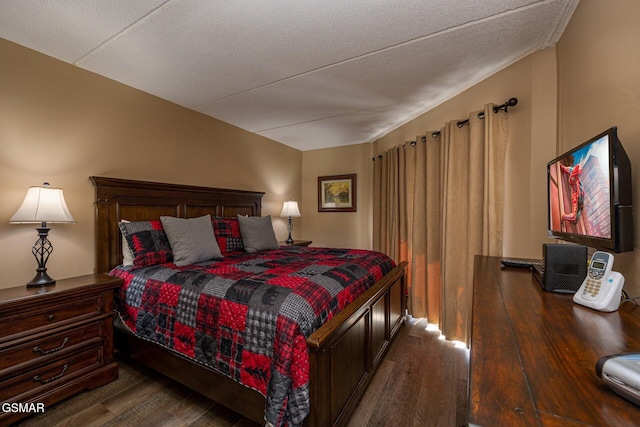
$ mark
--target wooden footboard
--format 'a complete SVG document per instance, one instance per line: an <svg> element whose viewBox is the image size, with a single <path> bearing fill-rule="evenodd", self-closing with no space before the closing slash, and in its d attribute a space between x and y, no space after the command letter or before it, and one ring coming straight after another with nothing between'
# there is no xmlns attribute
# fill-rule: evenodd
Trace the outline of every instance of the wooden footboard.
<svg viewBox="0 0 640 427"><path fill-rule="evenodd" d="M374 372L404 319L405 305L405 263L401 263L347 307L309 337L306 342L310 352L310 385L311 413L304 425L318 427L345 425L369 383ZM208 214L215 216L233 216L237 214L260 215L262 193L254 192L136 181L99 177L90 177L96 187L96 272L107 272L121 263L121 236L117 224L122 218L134 221L157 219L161 215L192 217ZM264 425L265 398L257 392L241 385L213 370L155 344L138 338L118 329L115 339L116 348L121 352L200 393L259 423Z"/></svg>
<svg viewBox="0 0 640 427"><path fill-rule="evenodd" d="M389 345L403 323L405 310L405 261L394 269L330 321L315 332L306 340L310 351L311 413L307 421L309 426L338 426L346 423L363 394Z"/></svg>

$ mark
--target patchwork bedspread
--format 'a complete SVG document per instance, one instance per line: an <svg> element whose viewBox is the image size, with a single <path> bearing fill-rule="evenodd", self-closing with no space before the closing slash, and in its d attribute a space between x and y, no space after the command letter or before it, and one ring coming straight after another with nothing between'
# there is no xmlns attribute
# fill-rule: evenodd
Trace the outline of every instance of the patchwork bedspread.
<svg viewBox="0 0 640 427"><path fill-rule="evenodd" d="M275 426L300 425L309 412L309 357L305 339L393 268L395 263L384 254L361 250L291 247L285 247L255 254L233 253L220 259L185 267L176 267L172 262L134 270L130 267L117 267L110 274L124 279L124 286L116 292L115 305L125 325L136 335L164 346L202 363L259 392L266 397L265 420Z"/></svg>

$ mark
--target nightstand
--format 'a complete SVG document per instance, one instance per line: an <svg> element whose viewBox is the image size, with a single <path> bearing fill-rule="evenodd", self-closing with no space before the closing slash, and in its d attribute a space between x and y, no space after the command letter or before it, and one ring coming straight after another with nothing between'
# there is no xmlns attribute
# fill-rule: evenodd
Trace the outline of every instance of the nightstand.
<svg viewBox="0 0 640 427"><path fill-rule="evenodd" d="M294 240L294 242L292 243L286 243L285 241L279 242L277 243L281 246L303 246L308 247L311 243L312 245L312 241L304 240Z"/></svg>
<svg viewBox="0 0 640 427"><path fill-rule="evenodd" d="M113 357L113 291L122 284L122 279L100 274L95 274L60 280L53 286L38 288L28 288L24 286L0 290L0 402L15 403L30 403L50 405L83 390L107 384L118 378L118 366ZM0 411L0 424L9 424L30 414Z"/></svg>

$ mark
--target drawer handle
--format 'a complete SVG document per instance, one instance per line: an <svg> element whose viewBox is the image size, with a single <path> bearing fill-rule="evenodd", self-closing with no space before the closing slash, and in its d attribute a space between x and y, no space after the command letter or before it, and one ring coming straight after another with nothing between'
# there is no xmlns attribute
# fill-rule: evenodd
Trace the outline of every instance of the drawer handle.
<svg viewBox="0 0 640 427"><path fill-rule="evenodd" d="M69 365L64 365L62 368L62 372L61 372L57 375L48 379L49 380L44 380L39 376L41 375L36 375L33 379L34 382L39 382L42 384L51 383L49 382L54 381L62 377L69 367Z"/></svg>
<svg viewBox="0 0 640 427"><path fill-rule="evenodd" d="M53 348L49 350L43 350L39 347L37 346L33 348L33 352L36 353L40 352L43 356L44 355L50 354L58 351L64 348L64 346L71 340L67 337L65 337L61 345L57 347Z"/></svg>
<svg viewBox="0 0 640 427"><path fill-rule="evenodd" d="M55 320L55 316L54 314L50 314L47 318L50 322L51 321Z"/></svg>
<svg viewBox="0 0 640 427"><path fill-rule="evenodd" d="M45 380L46 379L43 379L39 376L35 376L33 379L34 382L39 382L42 384L46 384L50 382L58 379L62 377L68 369L69 368L68 364L65 364L62 369L62 372L58 375Z"/></svg>

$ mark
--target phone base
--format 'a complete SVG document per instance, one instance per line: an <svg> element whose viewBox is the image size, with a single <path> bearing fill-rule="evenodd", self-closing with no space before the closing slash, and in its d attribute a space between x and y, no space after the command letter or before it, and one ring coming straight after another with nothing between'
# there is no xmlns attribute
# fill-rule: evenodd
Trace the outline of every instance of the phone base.
<svg viewBox="0 0 640 427"><path fill-rule="evenodd" d="M605 281L601 286L599 293L595 298L591 299L584 285L575 293L573 299L575 303L600 311L607 312L612 312L618 310L622 297L622 287L623 289L625 278L618 272L614 272L610 272Z"/></svg>

